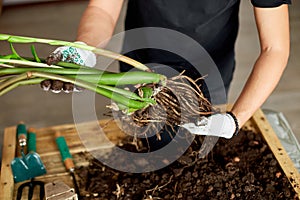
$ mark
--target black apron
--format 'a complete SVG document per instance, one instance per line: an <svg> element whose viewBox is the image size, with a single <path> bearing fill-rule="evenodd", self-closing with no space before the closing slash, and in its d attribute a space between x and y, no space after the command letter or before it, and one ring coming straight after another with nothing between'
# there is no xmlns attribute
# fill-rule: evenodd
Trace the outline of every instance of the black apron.
<svg viewBox="0 0 300 200"><path fill-rule="evenodd" d="M216 65L221 76L227 93L230 83L232 79L235 66L234 49L236 39L238 31L238 23L239 0L129 0L128 5L125 23L125 30L129 30L146 27L159 27L174 30L186 35L194 40L201 45L208 53ZM185 74L195 79L207 74L199 74L192 64L183 57L169 51L151 48L147 48L135 49L135 45L136 39L125 32L125 35L122 53L142 63L158 63L172 67L178 70L179 74L182 70L186 70ZM142 38L145 43L151 41L150 36L142 32L137 36ZM120 71L127 71L132 68L128 65L120 62ZM197 60L197 52L192 52L195 54L194 59ZM185 46L188 44L181 44Z"/></svg>

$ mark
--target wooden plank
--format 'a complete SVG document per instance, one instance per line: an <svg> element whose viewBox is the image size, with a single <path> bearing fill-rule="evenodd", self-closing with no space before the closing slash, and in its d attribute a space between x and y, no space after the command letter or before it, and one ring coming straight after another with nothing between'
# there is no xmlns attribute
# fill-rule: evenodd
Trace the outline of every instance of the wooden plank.
<svg viewBox="0 0 300 200"><path fill-rule="evenodd" d="M99 149L110 148L126 135L122 132L120 130L114 121L108 120L102 120L98 122L89 122L77 124L76 126L73 124L62 125L45 128L37 129L37 146L38 152L41 156L46 155L50 155L57 151L54 137L55 133L59 131L65 137L66 141L70 148L71 153L85 152L87 147L89 148L88 151L96 150ZM96 133L99 129L101 129L105 135L102 136L106 138L101 139L99 132L96 139L95 138ZM77 133L80 132L80 135Z"/></svg>
<svg viewBox="0 0 300 200"><path fill-rule="evenodd" d="M4 132L3 148L2 157L1 175L0 192L0 199L13 199L14 183L13 177L11 169L11 161L15 158L16 142L16 127L9 127L11 128L6 128Z"/></svg>
<svg viewBox="0 0 300 200"><path fill-rule="evenodd" d="M274 155L279 163L282 169L288 178L291 184L295 190L299 197L300 195L300 174L296 168L295 167L293 161L292 161L287 153L281 143L270 124L262 111L260 109L255 112L255 113L252 118L253 121L256 125L259 131L262 135L266 141L269 147L272 151Z"/></svg>

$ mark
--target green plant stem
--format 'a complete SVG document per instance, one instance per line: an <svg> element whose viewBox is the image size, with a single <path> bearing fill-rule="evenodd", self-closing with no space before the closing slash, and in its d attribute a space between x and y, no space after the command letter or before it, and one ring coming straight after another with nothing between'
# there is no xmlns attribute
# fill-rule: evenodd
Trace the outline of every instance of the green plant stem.
<svg viewBox="0 0 300 200"><path fill-rule="evenodd" d="M25 80L21 80L12 84L8 86L2 90L0 90L0 96L1 96L14 89L19 86L25 85L29 85L38 84L42 81L46 79L44 78L32 78L34 79Z"/></svg>
<svg viewBox="0 0 300 200"><path fill-rule="evenodd" d="M12 56L13 58L22 60L22 59L19 55L14 48L12 43L10 43L10 48L12 52Z"/></svg>
<svg viewBox="0 0 300 200"><path fill-rule="evenodd" d="M5 78L1 79L0 80L0 84L8 79L3 79Z"/></svg>
<svg viewBox="0 0 300 200"><path fill-rule="evenodd" d="M109 90L106 88L101 88L101 86L97 86L93 84L85 82L80 80L76 80L62 76L51 74L40 72L27 72L26 74L28 78L35 77L40 77L48 79L56 80L60 80L65 82L69 82L74 84L78 86L95 92L106 97L111 99L116 102L124 105L130 108L139 109L141 109L149 105L149 102L143 101L134 100L123 96L119 94ZM133 94L132 97L134 96Z"/></svg>
<svg viewBox="0 0 300 200"><path fill-rule="evenodd" d="M143 98L139 96L135 93L131 92L131 91L120 88L107 85L96 85L100 88L108 90L121 95L127 97L131 99L142 101L148 102L152 104L155 104L156 103L154 99L148 98Z"/></svg>
<svg viewBox="0 0 300 200"><path fill-rule="evenodd" d="M156 83L160 83L163 85L165 85L167 78L163 75L149 72L137 71L131 71L133 72L112 73L107 73L98 75L98 74L92 75L94 74L82 74L75 76L76 75L71 75L68 77L77 78L78 78L87 82L89 82L100 85L134 85L139 84Z"/></svg>
<svg viewBox="0 0 300 200"><path fill-rule="evenodd" d="M63 68L61 67L56 65L52 65L50 66L44 63L39 63L31 61L26 60L22 60L10 59L0 58L0 63L8 63L21 65L33 67L37 67L52 68Z"/></svg>
<svg viewBox="0 0 300 200"><path fill-rule="evenodd" d="M83 69L91 69L90 67L79 65L74 63L62 62L63 61L56 63L56 65L61 67L68 68L73 68L80 69L78 68ZM45 62L46 61L41 59L41 61L45 63Z"/></svg>
<svg viewBox="0 0 300 200"><path fill-rule="evenodd" d="M0 76L5 75L15 74L19 74L24 73L28 71L35 71L51 73L56 74L71 74L75 75L80 74L88 74L96 76L98 76L98 77L104 73L108 73L107 72L90 68L91 69L75 69L69 68L65 69L61 68L57 68L41 67L37 68L29 67L19 67L17 68L0 68Z"/></svg>
<svg viewBox="0 0 300 200"><path fill-rule="evenodd" d="M19 75L6 79L6 81L1 82L0 85L0 91L1 91L5 88L17 82L24 80L28 78L26 73L24 73Z"/></svg>
<svg viewBox="0 0 300 200"><path fill-rule="evenodd" d="M55 66L67 68L84 69L91 69L91 67L84 66L73 63L65 62L59 61L61 62L55 63L57 64L52 66ZM0 54L0 59L11 60L21 60L19 59L14 59L11 55L1 56ZM35 62L37 62L36 59L38 58L27 57L26 56L23 60ZM42 63L46 64L46 63L45 59L39 58L41 62ZM1 66L1 61L0 64ZM6 62L8 62L7 60ZM14 67L13 65L12 67Z"/></svg>
<svg viewBox="0 0 300 200"><path fill-rule="evenodd" d="M0 67L9 68L14 68L14 66L2 63L0 63Z"/></svg>
<svg viewBox="0 0 300 200"><path fill-rule="evenodd" d="M38 68L28 68L21 67L17 68L6 68L0 69L0 76L6 75L19 74L29 71L45 72L55 74L68 75L68 77L75 79L80 79L84 81L100 85L124 85L133 84L154 83L159 83L164 84L166 80L166 77L160 74L152 73L148 72L138 71L118 73L107 72L94 69L91 68L87 69L75 69L47 68L42 67Z"/></svg>
<svg viewBox="0 0 300 200"><path fill-rule="evenodd" d="M0 34L0 40L7 40L8 42L15 43L42 43L51 45L62 46L70 46L87 50L91 51L96 54L112 58L123 62L143 71L150 71L148 67L145 65L135 60L120 54L103 49L98 48L87 45L70 42L58 40L44 39L40 38L36 38L20 36L16 36L4 34Z"/></svg>
<svg viewBox="0 0 300 200"><path fill-rule="evenodd" d="M98 55L100 55L112 58L128 64L140 70L145 71L151 71L147 66L135 60L123 55L113 52L102 49L96 48L92 49L91 51L94 53ZM80 48L85 49L83 45L77 47Z"/></svg>
<svg viewBox="0 0 300 200"><path fill-rule="evenodd" d="M37 54L36 50L35 49L34 45L31 45L31 49L32 55L33 55L36 62L41 63L41 61Z"/></svg>

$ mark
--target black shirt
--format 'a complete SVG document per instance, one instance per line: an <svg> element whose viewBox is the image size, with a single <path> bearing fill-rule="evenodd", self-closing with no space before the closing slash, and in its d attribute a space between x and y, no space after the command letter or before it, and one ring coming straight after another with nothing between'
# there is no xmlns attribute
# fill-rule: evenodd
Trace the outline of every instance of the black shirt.
<svg viewBox="0 0 300 200"><path fill-rule="evenodd" d="M223 80L226 90L228 90L232 78L235 65L234 52L234 45L237 37L239 22L238 20L240 0L129 0L125 24L125 29L128 30L145 27L160 27L175 30L188 36L203 46L215 63ZM145 48L134 50L132 44L136 41L134 37L128 37L126 33L124 41L123 53L143 63L159 63L178 68L187 70L188 75L195 79L199 77L192 65L184 58L168 51L150 48ZM254 6L265 7L271 7L278 6L284 3L290 3L290 0L250 0ZM141 33L137 37L143 37L143 41L146 43L151 41L151 35ZM121 63L121 71L125 71L129 69L128 65ZM198 53L194 52L196 58ZM181 44L186 47L188 44Z"/></svg>

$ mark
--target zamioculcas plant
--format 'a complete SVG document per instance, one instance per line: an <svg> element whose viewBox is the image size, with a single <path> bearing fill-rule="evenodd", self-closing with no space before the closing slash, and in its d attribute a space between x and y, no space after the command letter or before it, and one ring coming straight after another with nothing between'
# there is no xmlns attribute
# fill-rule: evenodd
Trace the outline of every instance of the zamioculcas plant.
<svg viewBox="0 0 300 200"><path fill-rule="evenodd" d="M159 130L159 124L176 125L189 122L200 115L206 115L213 112L211 105L204 97L196 82L187 77L180 74L176 77L168 78L162 74L154 73L145 65L132 59L114 52L86 45L64 41L0 34L0 41L6 41L10 46L11 50L11 54L7 55L0 55L0 96L10 91L19 86L38 84L46 80L59 80L65 82L71 83L75 85L92 91L111 99L116 106L110 106L115 110L122 115L122 120L127 121L126 125L133 131L132 126L142 127L150 123L155 124L147 128L142 134L144 134L151 129ZM44 58L39 58L34 45L40 43L56 46L70 46L91 51L97 55L109 57L128 64L136 68L137 70L124 73L115 73L87 67L71 63L59 62L54 65L47 65ZM32 58L24 58L18 54L13 45L16 43L29 44L31 46ZM135 91L128 90L128 85L134 85Z"/></svg>

